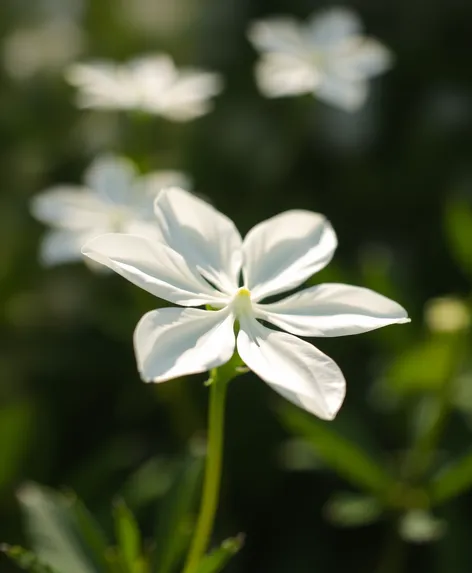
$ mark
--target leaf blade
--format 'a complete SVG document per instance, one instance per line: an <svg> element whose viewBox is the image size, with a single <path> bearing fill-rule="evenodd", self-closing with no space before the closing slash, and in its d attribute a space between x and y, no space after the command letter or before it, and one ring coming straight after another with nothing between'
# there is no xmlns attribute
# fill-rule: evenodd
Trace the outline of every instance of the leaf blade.
<svg viewBox="0 0 472 573"><path fill-rule="evenodd" d="M455 497L464 492L472 486L472 451L456 460L438 472L429 485L429 491L432 503L436 505L443 503L448 500Z"/></svg>
<svg viewBox="0 0 472 573"><path fill-rule="evenodd" d="M217 573L221 571L225 565L229 562L231 558L239 552L244 543L244 536L241 534L235 537L226 539L218 548L212 551L203 558L196 569L195 573Z"/></svg>
<svg viewBox="0 0 472 573"><path fill-rule="evenodd" d="M96 573L95 568L85 552L76 527L70 514L68 505L64 496L58 493L33 483L29 483L22 487L18 494L21 509L26 520L26 527L33 550L40 561L59 571L67 571L67 573Z"/></svg>
<svg viewBox="0 0 472 573"><path fill-rule="evenodd" d="M289 405L285 405L279 410L283 424L292 432L303 437L313 447L324 462L351 483L362 489L378 495L385 495L395 484L394 479L383 466L365 452L360 446L337 433L328 426L328 424Z"/></svg>

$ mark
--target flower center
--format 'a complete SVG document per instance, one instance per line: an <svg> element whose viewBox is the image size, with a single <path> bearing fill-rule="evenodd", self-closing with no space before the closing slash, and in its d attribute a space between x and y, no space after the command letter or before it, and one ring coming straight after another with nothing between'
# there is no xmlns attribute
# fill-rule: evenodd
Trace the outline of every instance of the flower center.
<svg viewBox="0 0 472 573"><path fill-rule="evenodd" d="M240 287L236 292L233 298L232 303L233 308L236 316L239 317L243 315L253 314L251 298L251 294L249 290L245 287Z"/></svg>

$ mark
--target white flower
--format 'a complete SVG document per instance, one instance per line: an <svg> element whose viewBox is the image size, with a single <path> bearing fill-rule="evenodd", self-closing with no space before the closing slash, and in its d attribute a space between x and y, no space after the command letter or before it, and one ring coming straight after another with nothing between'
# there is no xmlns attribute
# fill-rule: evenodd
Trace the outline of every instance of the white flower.
<svg viewBox="0 0 472 573"><path fill-rule="evenodd" d="M257 49L262 52L262 56L256 67L256 77L260 90L268 97L292 96L307 93L312 93L322 100L348 111L355 111L364 104L368 93L368 79L387 70L392 65L392 53L377 40L362 35L362 24L356 13L346 8L332 8L313 14L306 23L300 23L288 15L255 22L250 25L248 34L250 40Z"/></svg>
<svg viewBox="0 0 472 573"><path fill-rule="evenodd" d="M151 238L160 237L153 212L153 203L158 193L162 188L174 185L188 186L187 178L181 173L176 171L158 171L139 178L133 165L128 159L112 156L104 156L94 161L84 175L85 187L69 185L51 188L39 194L32 199L31 208L33 215L42 222L53 227L44 237L41 247L41 258L44 264L50 265L83 259L80 249L86 242L101 234L117 231Z"/></svg>
<svg viewBox="0 0 472 573"><path fill-rule="evenodd" d="M330 224L322 215L302 210L287 211L255 226L243 240L232 221L205 202L178 188L161 190L155 203L155 212L162 234L161 241L154 243L142 238L120 234L101 235L84 246L83 253L95 261L109 267L135 284L161 298L184 307L210 305L214 310L172 307L155 310L144 315L136 327L134 341L139 371L145 381L161 382L184 375L202 372L226 363L236 348L245 364L284 397L324 419L333 419L345 396L345 381L339 368L327 355L297 336L337 336L361 333L391 324L408 322L407 313L400 305L368 289L340 284L324 284L303 290L277 302L265 303L265 298L297 287L330 262L337 244L336 236ZM292 334L266 327L261 321L268 322ZM235 321L240 325L237 337L234 331ZM241 271L244 286L240 286Z"/></svg>
<svg viewBox="0 0 472 573"><path fill-rule="evenodd" d="M156 54L135 59L123 64L110 61L98 61L87 64L74 64L66 71L66 78L71 84L79 89L78 106L84 108L95 108L111 110L138 110L162 116L175 121L188 121L203 115L210 111L212 107L211 98L222 91L222 80L218 74L191 68L177 69L170 57L164 54Z"/></svg>

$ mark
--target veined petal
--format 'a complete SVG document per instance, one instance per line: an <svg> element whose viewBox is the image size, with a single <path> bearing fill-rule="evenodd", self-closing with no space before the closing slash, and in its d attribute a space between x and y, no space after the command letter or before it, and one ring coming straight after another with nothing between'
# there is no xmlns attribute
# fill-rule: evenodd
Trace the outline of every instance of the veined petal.
<svg viewBox="0 0 472 573"><path fill-rule="evenodd" d="M261 92L268 97L277 97L303 94L313 91L319 80L319 73L314 64L301 56L289 54L275 53L270 53L263 56L256 65L255 71L257 84Z"/></svg>
<svg viewBox="0 0 472 573"><path fill-rule="evenodd" d="M137 175L133 163L127 159L110 155L98 158L93 162L84 175L84 179L88 188L96 192L101 198L109 203L121 205L127 205L132 202L133 194L133 185Z"/></svg>
<svg viewBox="0 0 472 573"><path fill-rule="evenodd" d="M241 237L233 222L227 217L205 202L188 192L178 188L163 189L155 202L155 213L166 244L182 255L189 265L195 266L209 281L228 294L232 294L238 287L238 280L242 262Z"/></svg>
<svg viewBox="0 0 472 573"><path fill-rule="evenodd" d="M109 209L106 204L86 188L75 186L58 186L40 193L31 200L31 211L34 217L40 221L63 229L82 230L107 225Z"/></svg>
<svg viewBox="0 0 472 573"><path fill-rule="evenodd" d="M344 400L345 392L345 381L341 371L334 361L310 344L292 335L271 330L249 317L243 317L240 322L240 329L237 340L237 346L239 354L245 364L281 395L295 404L323 419L330 420L334 418Z"/></svg>
<svg viewBox="0 0 472 573"><path fill-rule="evenodd" d="M410 322L406 310L394 301L369 289L350 285L326 283L321 285L309 288L278 302L270 304L260 304L256 306L258 316L293 334L301 336L315 336L328 337L350 335L366 332L392 324L398 324Z"/></svg>
<svg viewBox="0 0 472 573"><path fill-rule="evenodd" d="M219 366L229 361L234 351L235 339L233 328L234 320L229 309L217 311L209 311L198 309L165 308L146 313L137 325L134 336L134 343L139 372L145 381L160 382L184 375L203 372Z"/></svg>
<svg viewBox="0 0 472 573"><path fill-rule="evenodd" d="M279 293L296 287L327 265L333 256L337 243L336 235L329 222L320 214L302 210L291 210L271 218L257 225L250 230L243 243L244 262L243 269L245 285L251 292L253 301L258 301L267 296Z"/></svg>
<svg viewBox="0 0 472 573"><path fill-rule="evenodd" d="M325 49L330 48L350 37L359 35L362 31L362 24L357 14L349 8L335 7L315 12L307 26L306 31L307 38L312 45L320 49Z"/></svg>
<svg viewBox="0 0 472 573"><path fill-rule="evenodd" d="M145 238L131 235L113 233L99 236L87 243L82 249L82 253L92 259L110 268L141 288L165 300L185 306L198 306L206 304L221 304L225 302L225 296L214 289L192 270L182 256L166 245L159 243L152 243Z"/></svg>
<svg viewBox="0 0 472 573"><path fill-rule="evenodd" d="M42 240L40 250L40 257L41 261L44 265L49 266L69 262L81 260L83 259L81 248L87 241L96 236L95 231L74 231L62 230L53 230L46 233Z"/></svg>

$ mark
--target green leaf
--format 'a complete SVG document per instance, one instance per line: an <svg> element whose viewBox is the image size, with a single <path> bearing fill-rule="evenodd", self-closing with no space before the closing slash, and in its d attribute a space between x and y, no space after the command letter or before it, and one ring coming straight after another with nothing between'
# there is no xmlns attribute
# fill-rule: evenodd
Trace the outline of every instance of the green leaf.
<svg viewBox="0 0 472 573"><path fill-rule="evenodd" d="M67 573L65 570L61 571L55 570L45 564L32 552L19 546L14 546L2 545L0 549L4 554L20 568L30 572L31 573Z"/></svg>
<svg viewBox="0 0 472 573"><path fill-rule="evenodd" d="M122 557L123 563L126 569L130 573L139 573L139 563L141 559L141 536L139 528L133 514L125 504L121 501L116 504L114 514L116 534L119 551Z"/></svg>
<svg viewBox="0 0 472 573"><path fill-rule="evenodd" d="M413 543L429 543L439 540L444 534L446 530L446 521L436 518L425 510L416 509L408 512L401 518L399 525L399 533L404 540Z"/></svg>
<svg viewBox="0 0 472 573"><path fill-rule="evenodd" d="M451 362L455 349L448 337L434 336L398 356L386 376L389 386L397 393L403 395L414 393L435 391L439 390L450 376Z"/></svg>
<svg viewBox="0 0 472 573"><path fill-rule="evenodd" d="M324 466L323 462L311 446L303 439L294 437L284 440L279 449L278 456L281 466L286 469L292 471L321 470Z"/></svg>
<svg viewBox="0 0 472 573"><path fill-rule="evenodd" d="M149 460L138 468L136 472L130 476L120 491L123 498L129 506L133 507L135 511L140 508L155 504L158 499L164 497L169 491L173 482L178 464L175 460L171 460L160 457L156 457Z"/></svg>
<svg viewBox="0 0 472 573"><path fill-rule="evenodd" d="M280 410L282 421L290 431L306 439L328 466L351 483L365 490L379 494L386 494L394 485L394 480L384 467L366 453L360 446L335 432L329 424L305 413L299 409L285 404Z"/></svg>
<svg viewBox="0 0 472 573"><path fill-rule="evenodd" d="M21 488L18 494L20 505L25 518L26 531L34 552L40 561L61 573L96 573L96 569L88 558L81 542L78 530L70 511L69 504L64 496L46 488L41 487L33 483L29 483Z"/></svg>
<svg viewBox="0 0 472 573"><path fill-rule="evenodd" d="M195 572L196 573L217 573L223 569L224 567L237 552L242 548L244 541L244 536L241 534L235 537L227 539L222 543L220 547L214 550L205 556L199 564Z"/></svg>
<svg viewBox="0 0 472 573"><path fill-rule="evenodd" d="M73 493L69 494L70 504L70 512L74 517L80 534L88 551L97 565L100 571L108 571L108 563L106 557L109 548L109 544L103 531L92 515L80 499Z"/></svg>
<svg viewBox="0 0 472 573"><path fill-rule="evenodd" d="M340 527L356 527L373 523L379 519L382 513L382 508L378 501L373 497L350 493L351 492L343 492L335 495L327 502L324 508L324 513L328 521Z"/></svg>
<svg viewBox="0 0 472 573"><path fill-rule="evenodd" d="M472 207L465 199L457 198L450 202L446 210L445 224L451 250L457 262L466 273L472 274Z"/></svg>
<svg viewBox="0 0 472 573"><path fill-rule="evenodd" d="M169 573L176 568L188 546L193 530L193 526L195 522L195 512L200 493L204 462L203 452L196 452L188 456L181 466L180 475L176 476L174 485L169 492L159 513L158 525L155 537L157 541L157 546L155 550L154 565L153 569L161 573Z"/></svg>
<svg viewBox="0 0 472 573"><path fill-rule="evenodd" d="M439 504L457 496L467 490L472 486L472 451L439 471L430 484L429 489L431 500L433 504Z"/></svg>

